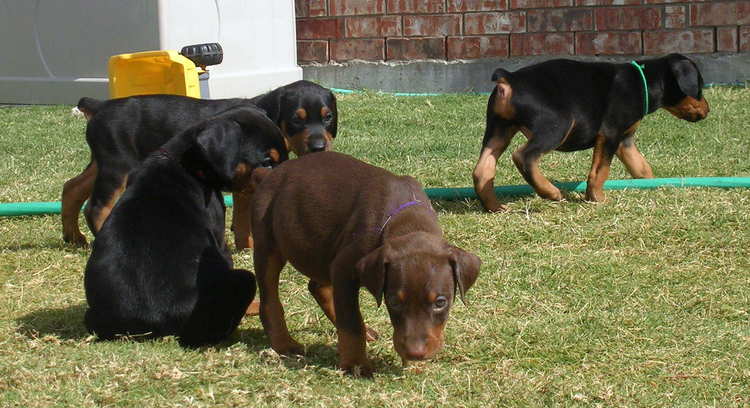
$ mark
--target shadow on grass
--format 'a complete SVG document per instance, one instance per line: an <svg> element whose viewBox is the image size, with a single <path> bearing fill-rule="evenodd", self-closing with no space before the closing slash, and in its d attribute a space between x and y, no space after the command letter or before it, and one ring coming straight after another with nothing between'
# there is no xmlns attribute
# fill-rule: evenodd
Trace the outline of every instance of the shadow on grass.
<svg viewBox="0 0 750 408"><path fill-rule="evenodd" d="M431 202L436 212L444 212L452 214L465 214L484 213L485 211L479 200L474 199L454 200L449 201L447 200L441 200L433 199ZM507 204L504 201L503 204Z"/></svg>
<svg viewBox="0 0 750 408"><path fill-rule="evenodd" d="M85 312L88 306L84 303L76 305L68 306L61 308L50 308L38 310L30 313L17 319L18 327L17 331L21 334L33 338L49 336L54 336L64 340L81 340L87 338L89 334L86 329L83 321Z"/></svg>
<svg viewBox="0 0 750 408"><path fill-rule="evenodd" d="M14 251L29 250L53 250L76 254L88 254L90 251L90 246L88 245L80 247L63 242L61 238L59 242L55 241L28 242L17 244L12 243L8 244L0 245L0 250Z"/></svg>
<svg viewBox="0 0 750 408"><path fill-rule="evenodd" d="M268 359L277 360L288 369L301 370L335 370L338 366L338 357L335 343L331 344L316 343L310 344L304 344L306 353L302 356L281 356L272 351L263 329L240 329L238 341L233 341L229 344L240 342L247 346L249 352L260 353L268 352ZM372 363L376 373L395 376L404 374L400 362L395 362L390 359L368 353L368 357Z"/></svg>
<svg viewBox="0 0 750 408"><path fill-rule="evenodd" d="M470 198L465 198L460 200L443 200L435 199L431 200L432 204L436 211L441 212L459 215L472 214L488 214L478 199ZM537 199L537 195L519 195L517 196L498 196L499 202L504 205L508 205L520 202ZM582 193L562 190L563 200L570 203L582 204L587 202ZM527 208L525 212L538 212L539 210L532 208Z"/></svg>

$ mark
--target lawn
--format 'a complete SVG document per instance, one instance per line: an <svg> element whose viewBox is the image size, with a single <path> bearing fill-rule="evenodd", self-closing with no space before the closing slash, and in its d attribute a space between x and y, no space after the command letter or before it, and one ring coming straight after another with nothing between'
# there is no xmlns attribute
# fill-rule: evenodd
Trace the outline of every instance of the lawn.
<svg viewBox="0 0 750 408"><path fill-rule="evenodd" d="M292 335L308 347L304 358L279 357L270 349L258 318L246 318L232 339L215 347L196 350L182 349L175 340L98 342L86 332L82 319L86 306L82 275L89 250L66 247L62 242L59 216L0 218L0 407L98 406L181 407L206 406L387 406L741 406L750 406L750 190L739 190L662 188L658 190L607 191L607 203L587 204L579 193L569 193L565 202L553 203L534 197L503 198L512 211L500 214L485 214L477 201L434 202L447 238L456 245L479 255L484 262L476 285L467 294L467 305L457 304L447 325L445 349L433 360L403 368L392 346L388 313L361 290L364 319L382 335L367 348L377 370L374 380L350 378L336 370L335 331L307 292L305 279L289 267L282 275L282 297ZM397 173L414 175L427 187L469 187L483 132L486 95L461 95L414 97L359 94L339 96L340 126L335 149ZM715 87L705 92L712 107L708 119L691 125L662 111L645 118L638 132L638 145L658 177L750 176L750 90ZM88 160L83 121L69 116L70 106L0 107L0 202L59 200L62 183L82 170ZM585 180L592 151L552 154L542 159L541 170L555 181ZM524 183L507 153L499 159L496 185ZM252 270L252 252L234 252L235 264ZM610 179L628 178L623 166L615 160Z"/></svg>

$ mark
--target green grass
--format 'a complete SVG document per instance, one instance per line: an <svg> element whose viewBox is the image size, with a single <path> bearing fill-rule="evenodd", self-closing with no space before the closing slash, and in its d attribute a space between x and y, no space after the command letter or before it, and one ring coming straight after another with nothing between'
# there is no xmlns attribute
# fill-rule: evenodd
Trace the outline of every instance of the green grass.
<svg viewBox="0 0 750 408"><path fill-rule="evenodd" d="M58 216L0 218L0 407L94 406L391 406L749 406L750 394L750 191L736 190L667 188L649 191L608 191L606 204L590 204L571 192L564 203L554 203L531 197L504 199L512 210L503 214L484 214L477 201L435 202L448 240L479 255L484 261L478 282L467 294L467 304L454 307L446 332L446 346L436 359L403 370L391 344L388 315L362 290L364 319L381 333L381 339L367 346L377 370L374 380L351 379L336 370L335 332L308 294L303 276L287 268L281 289L291 333L308 348L305 358L281 358L270 350L257 317L245 319L231 342L199 350L181 349L175 340L98 342L87 334L81 320L86 307L81 276L89 251L63 246ZM427 187L468 187L480 147L486 96L395 97L367 94L339 97L341 120L336 149L398 173L415 175ZM638 132L638 143L658 177L750 176L750 90L722 88L705 91L712 110L708 119L692 125L661 112L646 118ZM63 182L79 172L89 159L81 120L70 117L68 107L0 107L0 202L58 200ZM584 180L590 164L590 151L551 154L543 159L541 169L551 180ZM499 160L496 184L523 184L507 153ZM252 269L251 252L234 253L237 265ZM615 161L610 178L628 178L621 164Z"/></svg>

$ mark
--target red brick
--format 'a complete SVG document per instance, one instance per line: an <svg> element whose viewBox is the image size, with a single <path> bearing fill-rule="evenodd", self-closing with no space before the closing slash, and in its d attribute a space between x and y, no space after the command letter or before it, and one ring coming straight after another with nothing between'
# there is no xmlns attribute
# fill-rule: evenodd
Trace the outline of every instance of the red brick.
<svg viewBox="0 0 750 408"><path fill-rule="evenodd" d="M638 5L642 4L642 0L576 0L576 6L599 6L622 5ZM684 0L678 0L681 1L686 1Z"/></svg>
<svg viewBox="0 0 750 408"><path fill-rule="evenodd" d="M638 32L586 32L584 33L576 33L576 54L581 55L638 55L642 54L641 45L641 34Z"/></svg>
<svg viewBox="0 0 750 408"><path fill-rule="evenodd" d="M544 7L562 7L573 6L573 0L510 0L510 9L546 8Z"/></svg>
<svg viewBox="0 0 750 408"><path fill-rule="evenodd" d="M656 29L660 28L662 18L661 13L661 8L653 7L631 7L627 8L599 8L595 10L596 30L622 30L645 29Z"/></svg>
<svg viewBox="0 0 750 408"><path fill-rule="evenodd" d="M317 40L313 41L297 41L297 56L298 62L312 62L327 63L329 59L328 56L328 41L322 40Z"/></svg>
<svg viewBox="0 0 750 408"><path fill-rule="evenodd" d="M750 51L750 26L742 26L739 33L740 39L740 52L746 52Z"/></svg>
<svg viewBox="0 0 750 408"><path fill-rule="evenodd" d="M592 10L588 9L551 9L549 10L532 10L528 11L526 16L528 32L543 32L566 31L578 31L591 30L593 26Z"/></svg>
<svg viewBox="0 0 750 408"><path fill-rule="evenodd" d="M345 18L345 36L348 38L373 37L381 37L402 36L401 21L401 16L374 16L372 17L349 17Z"/></svg>
<svg viewBox="0 0 750 408"><path fill-rule="evenodd" d="M354 59L371 60L384 60L384 39L346 39L344 40L335 40L331 41L330 48L331 59L335 61L345 61Z"/></svg>
<svg viewBox="0 0 750 408"><path fill-rule="evenodd" d="M446 46L447 52L447 59L473 59L495 57L508 57L509 53L509 39L508 35L499 35L495 36L465 37L448 37Z"/></svg>
<svg viewBox="0 0 750 408"><path fill-rule="evenodd" d="M447 12L485 11L504 10L508 8L507 0L447 0Z"/></svg>
<svg viewBox="0 0 750 408"><path fill-rule="evenodd" d="M298 39L319 39L342 38L343 28L342 20L333 18L327 18L325 19L301 19L296 21L296 30Z"/></svg>
<svg viewBox="0 0 750 408"><path fill-rule="evenodd" d="M738 27L719 27L716 33L717 37L716 52L738 52Z"/></svg>
<svg viewBox="0 0 750 408"><path fill-rule="evenodd" d="M383 14L385 11L385 0L329 0L329 14L333 16L348 15L377 14Z"/></svg>
<svg viewBox="0 0 750 408"><path fill-rule="evenodd" d="M326 0L295 0L295 14L297 18L306 17L314 17L323 16L327 15Z"/></svg>
<svg viewBox="0 0 750 408"><path fill-rule="evenodd" d="M387 60L409 60L432 59L445 59L445 41L441 36L436 38L419 38L415 39L399 38L388 39L386 45L386 54Z"/></svg>
<svg viewBox="0 0 750 408"><path fill-rule="evenodd" d="M525 12L517 12L470 13L465 15L464 22L464 34L491 34L517 32L521 32L525 31L526 25L526 16Z"/></svg>
<svg viewBox="0 0 750 408"><path fill-rule="evenodd" d="M737 24L737 6L735 2L717 3L693 4L690 7L690 22L692 26L711 26Z"/></svg>
<svg viewBox="0 0 750 408"><path fill-rule="evenodd" d="M387 13L391 14L404 13L441 13L445 12L445 0L387 0Z"/></svg>
<svg viewBox="0 0 750 408"><path fill-rule="evenodd" d="M686 7L681 5L677 6L665 6L665 28L684 28L686 25Z"/></svg>
<svg viewBox="0 0 750 408"><path fill-rule="evenodd" d="M460 34L461 28L461 15L407 15L403 17L403 27L404 36L444 36Z"/></svg>
<svg viewBox="0 0 750 408"><path fill-rule="evenodd" d="M511 34L510 43L510 56L516 56L549 55L574 55L574 37L573 33L530 33L528 34Z"/></svg>
<svg viewBox="0 0 750 408"><path fill-rule="evenodd" d="M676 52L681 53L710 53L714 51L714 46L713 29L693 29L691 30L665 31L650 31L644 32L644 53L648 55L656 55Z"/></svg>
<svg viewBox="0 0 750 408"><path fill-rule="evenodd" d="M680 3L693 3L707 1L715 1L713 0L691 0L693 1L687 0L645 0L645 4L659 4Z"/></svg>
<svg viewBox="0 0 750 408"><path fill-rule="evenodd" d="M750 24L750 1L741 1L737 3L737 25L743 25Z"/></svg>

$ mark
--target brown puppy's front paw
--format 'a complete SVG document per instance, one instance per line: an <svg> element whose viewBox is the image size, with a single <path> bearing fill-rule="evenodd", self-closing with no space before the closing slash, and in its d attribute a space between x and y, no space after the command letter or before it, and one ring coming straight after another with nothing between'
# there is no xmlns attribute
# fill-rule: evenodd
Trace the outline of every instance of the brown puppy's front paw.
<svg viewBox="0 0 750 408"><path fill-rule="evenodd" d="M301 344L290 338L286 341L273 342L272 347L274 351L281 355L304 355L304 348Z"/></svg>
<svg viewBox="0 0 750 408"><path fill-rule="evenodd" d="M373 329L369 327L366 327L366 341L371 342L375 341L375 340L379 339L379 334Z"/></svg>
<svg viewBox="0 0 750 408"><path fill-rule="evenodd" d="M338 367L346 373L355 377L372 378L374 370L370 362L366 360L363 362L351 362L349 363L341 362Z"/></svg>

